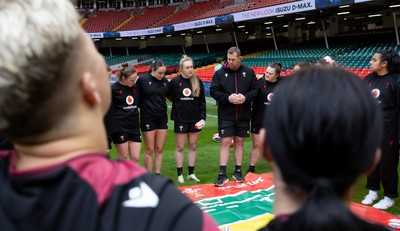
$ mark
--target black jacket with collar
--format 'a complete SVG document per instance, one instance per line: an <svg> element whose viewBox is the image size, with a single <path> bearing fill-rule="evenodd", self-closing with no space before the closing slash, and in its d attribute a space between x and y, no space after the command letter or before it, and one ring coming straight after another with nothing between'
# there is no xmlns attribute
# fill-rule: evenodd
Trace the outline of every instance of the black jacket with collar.
<svg viewBox="0 0 400 231"><path fill-rule="evenodd" d="M234 71L227 67L223 67L216 72L214 74L210 88L210 94L218 103L218 120L223 121L249 121L251 116L251 103L255 97L257 93L257 79L255 74L253 70L247 66L241 65L238 70ZM240 93L244 95L246 99L244 103L239 105L230 103L228 97L234 93Z"/></svg>

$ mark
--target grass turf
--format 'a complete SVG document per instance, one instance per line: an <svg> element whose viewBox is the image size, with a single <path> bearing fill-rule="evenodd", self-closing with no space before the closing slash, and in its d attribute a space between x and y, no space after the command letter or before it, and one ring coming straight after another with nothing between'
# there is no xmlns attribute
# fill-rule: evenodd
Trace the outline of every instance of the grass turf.
<svg viewBox="0 0 400 231"><path fill-rule="evenodd" d="M219 170L219 143L214 142L212 139L213 134L217 133L217 107L215 101L211 98L207 97L207 113L206 126L201 132L197 147L197 156L195 168L195 173L201 181L200 183L196 183L188 179L187 178L187 147L185 150L185 155L183 168L185 180L185 183L181 184L177 183L177 172L175 164L175 139L173 129L173 121L169 120L169 127L163 153L163 164L161 174L170 178L175 183L177 187L197 184L212 183L216 180ZM367 193L368 192L365 188L366 181L366 177L361 177L354 188L352 197L354 202L360 202ZM242 171L245 173L249 165L249 155L252 145L251 136L245 140L244 147L245 151L242 166ZM256 167L256 173L271 172L271 165L268 163L261 157L261 158ZM232 180L231 174L234 169L233 149L232 147L227 168L228 177ZM396 198L396 205L386 211L400 216L400 200ZM139 162L140 165L144 166L143 160L144 144L142 144L142 150ZM117 156L115 148L113 147L110 153L112 158L116 158ZM168 113L170 113L171 105L169 101L168 104L169 108ZM382 198L382 190L379 191L380 198Z"/></svg>

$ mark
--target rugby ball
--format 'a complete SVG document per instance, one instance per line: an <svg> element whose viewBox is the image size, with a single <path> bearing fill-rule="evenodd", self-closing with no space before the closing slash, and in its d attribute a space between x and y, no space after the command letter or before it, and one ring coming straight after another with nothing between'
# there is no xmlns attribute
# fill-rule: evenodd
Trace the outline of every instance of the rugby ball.
<svg viewBox="0 0 400 231"><path fill-rule="evenodd" d="M221 141L220 137L218 133L214 134L212 138L214 142L220 143ZM233 138L230 145L230 147L233 147L234 145L235 144Z"/></svg>
<svg viewBox="0 0 400 231"><path fill-rule="evenodd" d="M400 219L391 219L388 221L388 225L392 228L396 229L400 229Z"/></svg>
<svg viewBox="0 0 400 231"><path fill-rule="evenodd" d="M217 133L215 134L214 134L212 138L214 142L219 142L217 143L221 142L220 137L218 133Z"/></svg>
<svg viewBox="0 0 400 231"><path fill-rule="evenodd" d="M195 124L196 129L201 129L199 128L205 124L205 122L204 121L200 121Z"/></svg>

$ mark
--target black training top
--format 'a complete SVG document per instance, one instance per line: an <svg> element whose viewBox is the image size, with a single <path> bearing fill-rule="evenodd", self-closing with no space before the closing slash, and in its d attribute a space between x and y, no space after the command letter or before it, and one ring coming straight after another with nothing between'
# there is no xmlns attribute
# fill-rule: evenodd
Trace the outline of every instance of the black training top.
<svg viewBox="0 0 400 231"><path fill-rule="evenodd" d="M139 92L140 98L141 99L139 103L140 110L140 114L141 118L152 119L156 119L161 117L166 116L167 110L166 98L167 92L168 79L164 78L161 80L157 79L149 73L147 73L144 75L139 77L136 83L137 88Z"/></svg>
<svg viewBox="0 0 400 231"><path fill-rule="evenodd" d="M75 230L98 231L118 231L137 230L150 231L169 230L180 231L193 230L197 231L218 230L215 223L196 205L183 194L165 177L153 175L138 165L130 161L117 161L108 159L105 153L99 153L85 154L60 164L23 171L19 171L15 169L16 152L0 153L0 212L1 230L13 231L20 230L49 230L66 231Z"/></svg>
<svg viewBox="0 0 400 231"><path fill-rule="evenodd" d="M265 79L265 75L257 81L260 83L257 92L257 94L253 102L252 115L252 123L253 125L262 126L263 124L265 112L273 97L273 92L276 87L280 81L279 77L276 82L270 82Z"/></svg>
<svg viewBox="0 0 400 231"><path fill-rule="evenodd" d="M364 78L364 80L369 86L374 97L377 99L381 106L383 112L384 120L384 138L395 139L400 138L399 131L398 125L399 126L398 120L399 122L400 96L400 78L397 74L389 73L383 76L379 76L375 73L371 73Z"/></svg>
<svg viewBox="0 0 400 231"><path fill-rule="evenodd" d="M200 94L198 97L194 97L192 93L192 87L190 79L186 79L181 75L180 75L173 78L170 82L168 86L169 91L168 92L169 97L172 102L171 120L186 123L195 123L202 119L206 120L206 106L204 90L203 82L199 78L195 77L198 79L200 87Z"/></svg>
<svg viewBox="0 0 400 231"><path fill-rule="evenodd" d="M120 132L132 132L136 129L139 129L139 115L138 111L139 95L135 85L132 87L125 86L118 82L115 82L112 86L112 106L114 115Z"/></svg>

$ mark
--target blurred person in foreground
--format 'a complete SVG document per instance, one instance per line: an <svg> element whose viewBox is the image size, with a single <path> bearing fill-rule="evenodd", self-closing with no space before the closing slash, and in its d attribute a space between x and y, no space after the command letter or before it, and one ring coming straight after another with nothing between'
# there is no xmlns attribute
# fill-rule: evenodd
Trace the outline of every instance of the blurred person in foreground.
<svg viewBox="0 0 400 231"><path fill-rule="evenodd" d="M296 63L293 68L293 72L296 72L301 70L307 68L311 67L311 63L304 61L300 61Z"/></svg>
<svg viewBox="0 0 400 231"><path fill-rule="evenodd" d="M274 90L274 99L269 106L265 122L265 146L264 157L272 163L275 185L274 219L262 230L274 231L279 230L315 231L319 230L330 231L339 230L358 231L373 230L387 230L383 227L364 221L352 213L349 208L352 188L358 178L372 171L379 161L381 152L379 147L382 134L382 115L378 104L370 92L367 85L352 74L338 68L313 67L295 73L292 77L288 77Z"/></svg>
<svg viewBox="0 0 400 231"><path fill-rule="evenodd" d="M2 0L0 4L0 93L0 134L5 135L14 144L15 150L0 153L0 212L1 230L201 230L218 230L214 222L186 197L165 177L155 176L131 161L114 161L106 158L107 142L103 119L105 113L108 109L111 91L103 58L96 50L91 40L85 35L78 22L77 13L69 0Z"/></svg>

